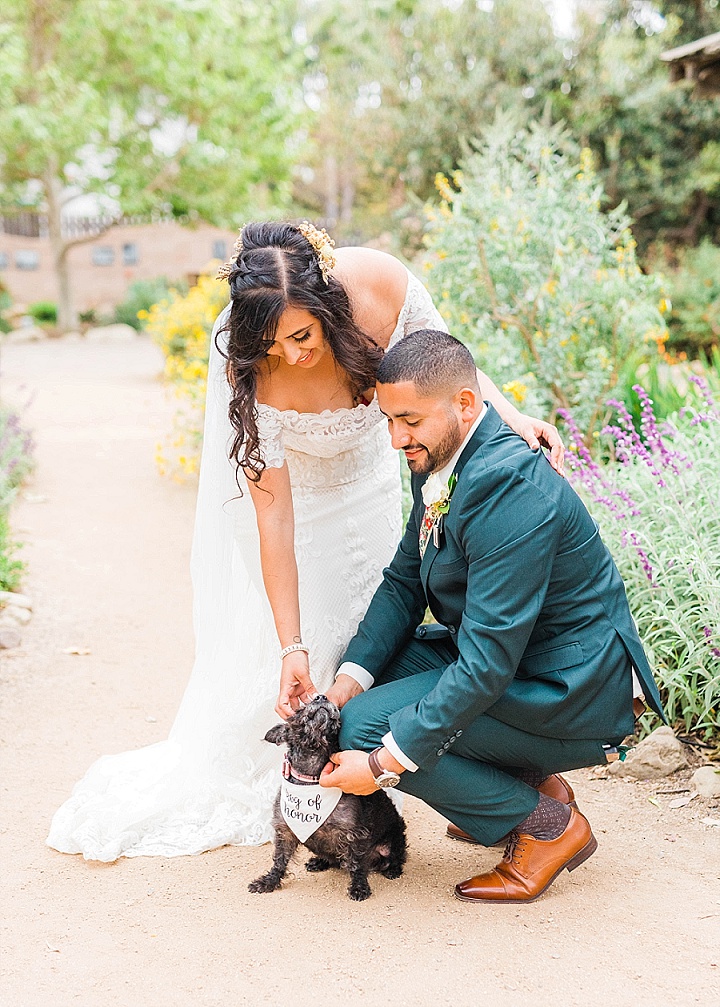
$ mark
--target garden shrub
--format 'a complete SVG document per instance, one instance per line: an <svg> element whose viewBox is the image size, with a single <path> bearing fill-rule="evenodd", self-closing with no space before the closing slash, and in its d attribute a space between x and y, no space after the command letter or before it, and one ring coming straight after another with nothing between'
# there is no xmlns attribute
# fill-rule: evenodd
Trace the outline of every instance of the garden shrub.
<svg viewBox="0 0 720 1007"><path fill-rule="evenodd" d="M612 402L619 418L598 437L602 450L599 461L591 456L581 432L567 413L572 439L568 459L570 478L589 506L623 576L632 612L659 685L670 721L707 735L720 733L720 467L717 462L720 410L703 377L691 377L697 393L687 398L693 401L669 421L658 423L651 399L640 385L635 390L643 406L637 427L622 402Z"/></svg>
<svg viewBox="0 0 720 1007"><path fill-rule="evenodd" d="M161 301L169 296L171 289L180 289L183 285L177 285L173 288L165 277L161 277L153 280L142 280L134 281L129 287L122 302L116 306L112 322L128 324L138 330L143 329L144 312L148 312L153 305Z"/></svg>
<svg viewBox="0 0 720 1007"><path fill-rule="evenodd" d="M173 430L167 444L158 446L157 460L161 471L169 471L176 475L193 475L198 469L201 446L208 359L209 342L215 320L228 300L228 284L207 276L201 276L197 284L186 293L172 291L149 310L139 312L146 330L161 348L165 356L165 376L175 389L179 402Z"/></svg>
<svg viewBox="0 0 720 1007"><path fill-rule="evenodd" d="M693 359L720 345L720 248L705 240L698 248L687 249L680 253L680 265L677 270L666 274L666 284L672 306L668 319L669 337L668 346L675 353L684 352Z"/></svg>
<svg viewBox="0 0 720 1007"><path fill-rule="evenodd" d="M20 586L25 564L16 557L16 552L22 546L13 540L9 527L6 512L0 510L0 591L16 591Z"/></svg>
<svg viewBox="0 0 720 1007"><path fill-rule="evenodd" d="M20 545L13 540L8 523L8 510L11 502L22 482L32 469L33 460L32 456L33 444L31 434L22 426L19 416L13 411L0 407L0 590L15 590L19 587L25 564L15 556Z"/></svg>
<svg viewBox="0 0 720 1007"><path fill-rule="evenodd" d="M479 363L524 410L553 416L559 408L570 409L585 434L599 424L606 397L614 391L623 365L633 352L648 356L667 339L660 277L643 275L636 261L634 241L622 208L601 211L602 187L595 174L589 150L578 151L563 131L534 125L519 131L499 121L450 181L441 175L436 179L441 199L439 207L428 207L425 266L429 285L452 332L470 347Z"/></svg>
<svg viewBox="0 0 720 1007"><path fill-rule="evenodd" d="M39 324L56 324L57 320L57 306L54 302L46 301L40 301L32 304L28 307L28 314Z"/></svg>
<svg viewBox="0 0 720 1007"><path fill-rule="evenodd" d="M0 333L6 333L11 331L12 327L8 319L6 314L12 306L12 298L4 285L0 280Z"/></svg>
<svg viewBox="0 0 720 1007"><path fill-rule="evenodd" d="M14 411L0 407L0 513L6 512L18 488L33 468L33 440L31 434L23 427L20 417Z"/></svg>

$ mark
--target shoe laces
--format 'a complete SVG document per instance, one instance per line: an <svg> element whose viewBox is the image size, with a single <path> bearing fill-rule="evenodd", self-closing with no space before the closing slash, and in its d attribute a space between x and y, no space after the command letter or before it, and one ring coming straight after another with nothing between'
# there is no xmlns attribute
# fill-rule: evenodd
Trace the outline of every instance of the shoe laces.
<svg viewBox="0 0 720 1007"><path fill-rule="evenodd" d="M511 832L502 857L503 862L508 863L513 863L518 861L525 850L525 837L521 836L515 832Z"/></svg>

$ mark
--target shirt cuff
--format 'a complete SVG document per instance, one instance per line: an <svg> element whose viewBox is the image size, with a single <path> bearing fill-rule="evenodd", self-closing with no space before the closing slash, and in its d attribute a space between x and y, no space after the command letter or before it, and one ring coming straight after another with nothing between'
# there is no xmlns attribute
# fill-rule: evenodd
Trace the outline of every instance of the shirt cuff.
<svg viewBox="0 0 720 1007"><path fill-rule="evenodd" d="M382 739L383 745L396 760L406 769L411 772L417 771L419 767L399 748L391 732L388 732Z"/></svg>
<svg viewBox="0 0 720 1007"><path fill-rule="evenodd" d="M374 677L364 668L352 662L344 662L339 668L336 674L336 678L341 674L345 674L352 678L366 691L374 684Z"/></svg>
<svg viewBox="0 0 720 1007"><path fill-rule="evenodd" d="M633 699L638 698L645 700L643 689L635 670L633 666L632 671Z"/></svg>

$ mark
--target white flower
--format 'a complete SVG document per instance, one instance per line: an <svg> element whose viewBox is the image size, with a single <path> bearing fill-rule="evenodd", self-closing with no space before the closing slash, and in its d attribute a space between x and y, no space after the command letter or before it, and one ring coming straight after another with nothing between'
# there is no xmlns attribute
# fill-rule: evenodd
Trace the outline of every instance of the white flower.
<svg viewBox="0 0 720 1007"><path fill-rule="evenodd" d="M447 482L443 481L436 472L432 472L422 487L422 496L425 506L428 507L445 502L449 496L449 488Z"/></svg>

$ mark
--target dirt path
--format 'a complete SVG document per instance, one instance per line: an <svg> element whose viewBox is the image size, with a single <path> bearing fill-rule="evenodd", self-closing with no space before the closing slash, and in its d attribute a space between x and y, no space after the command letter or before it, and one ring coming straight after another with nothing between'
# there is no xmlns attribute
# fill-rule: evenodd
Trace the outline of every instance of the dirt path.
<svg viewBox="0 0 720 1007"><path fill-rule="evenodd" d="M153 448L168 426L170 413L157 378L161 361L141 338L131 345L57 342L6 347L3 351L3 399L18 400L22 384L36 393L29 417L38 437L38 472L13 514L31 569L25 586L36 604L22 649L0 657L2 800L0 831L4 909L0 942L0 996L7 1007L235 1007L239 1005L482 1005L683 1005L720 1003L720 829L701 824L701 817L720 814L699 801L674 812L662 796L659 809L646 799L658 789L572 773L576 791L601 843L596 855L572 875L565 873L542 900L530 906L483 907L458 903L451 895L453 883L491 865L497 854L444 840L442 820L416 802L407 802L411 853L405 877L396 883L375 877L373 898L359 905L348 901L339 875L307 875L300 869L280 894L250 897L245 886L269 861L269 848L225 848L194 858L124 860L102 866L54 852L44 846L50 816L96 756L165 738L192 663L188 559L195 494L156 475ZM90 656L72 657L60 651L75 645L91 648Z"/></svg>

